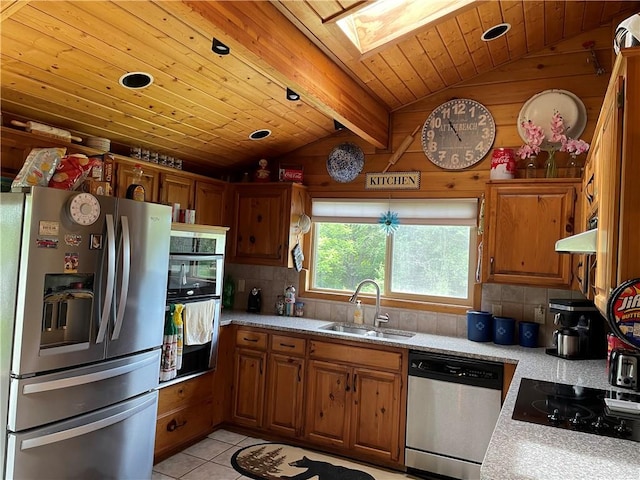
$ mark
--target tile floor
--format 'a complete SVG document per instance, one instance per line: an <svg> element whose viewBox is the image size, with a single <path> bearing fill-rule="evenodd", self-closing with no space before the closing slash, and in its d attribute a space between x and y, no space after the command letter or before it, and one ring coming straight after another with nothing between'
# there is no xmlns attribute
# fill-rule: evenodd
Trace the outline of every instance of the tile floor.
<svg viewBox="0 0 640 480"><path fill-rule="evenodd" d="M170 480L174 479L187 480L251 480L250 478L239 474L231 465L230 460L232 456L239 448L265 442L263 439L250 437L225 430L219 430L214 432L200 442L153 466L152 480ZM408 480L417 480L415 476L403 475Z"/></svg>
<svg viewBox="0 0 640 480"><path fill-rule="evenodd" d="M219 430L214 432L200 442L153 466L152 480L169 480L173 479L188 480L250 480L250 478L239 474L231 465L230 458L239 448L265 442L261 439L254 438L224 430Z"/></svg>

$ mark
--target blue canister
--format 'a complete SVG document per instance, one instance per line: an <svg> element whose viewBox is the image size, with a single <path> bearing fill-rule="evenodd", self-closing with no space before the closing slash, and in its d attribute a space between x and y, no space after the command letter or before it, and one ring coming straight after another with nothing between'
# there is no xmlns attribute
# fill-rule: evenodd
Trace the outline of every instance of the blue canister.
<svg viewBox="0 0 640 480"><path fill-rule="evenodd" d="M524 347L534 348L538 346L538 342L539 324L534 322L519 322L519 344Z"/></svg>
<svg viewBox="0 0 640 480"><path fill-rule="evenodd" d="M507 345L511 345L514 343L515 325L515 319L508 317L494 317L493 341L497 344Z"/></svg>
<svg viewBox="0 0 640 480"><path fill-rule="evenodd" d="M469 340L479 342L488 342L492 340L492 316L490 313L481 311L467 311L467 336Z"/></svg>

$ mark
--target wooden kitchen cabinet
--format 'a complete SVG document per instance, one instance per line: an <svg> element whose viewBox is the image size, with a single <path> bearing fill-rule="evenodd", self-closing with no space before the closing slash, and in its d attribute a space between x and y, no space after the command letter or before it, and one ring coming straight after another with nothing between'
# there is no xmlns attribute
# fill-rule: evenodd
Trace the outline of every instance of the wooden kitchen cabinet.
<svg viewBox="0 0 640 480"><path fill-rule="evenodd" d="M261 428L263 423L267 357L267 333L249 330L238 329L236 336L236 346L234 376L234 391L232 409L232 421L239 425L256 428Z"/></svg>
<svg viewBox="0 0 640 480"><path fill-rule="evenodd" d="M405 354L400 350L368 348L311 340L308 371L305 434L306 439L317 444L348 451L362 458L385 463L400 462L404 443L403 398L406 394L403 388L403 370L406 366Z"/></svg>
<svg viewBox="0 0 640 480"><path fill-rule="evenodd" d="M306 340L301 338L272 334L268 359L265 417L265 427L272 432L289 437L297 437L303 435L304 388L306 376L306 363L305 359L306 347Z"/></svg>
<svg viewBox="0 0 640 480"><path fill-rule="evenodd" d="M200 376L178 383L164 387L159 390L158 416L156 426L154 456L154 463L161 461L212 432L214 428L213 409L213 372L209 372Z"/></svg>
<svg viewBox="0 0 640 480"><path fill-rule="evenodd" d="M186 176L166 173L160 173L160 203L170 205L176 203L180 204L180 209L194 209L194 180Z"/></svg>
<svg viewBox="0 0 640 480"><path fill-rule="evenodd" d="M273 334L253 329L237 329L236 340L234 398L232 413L232 421L239 425L256 428L264 428L276 434L292 437L300 436L302 432L305 368L306 341L302 338Z"/></svg>
<svg viewBox="0 0 640 480"><path fill-rule="evenodd" d="M225 225L225 201L226 185L223 181L216 182L198 181L195 182L195 201L194 208L196 211L196 223L199 224L219 226Z"/></svg>
<svg viewBox="0 0 640 480"><path fill-rule="evenodd" d="M586 163L585 172L593 172L593 177L585 175L585 192L593 192L589 207L584 210L586 218L597 217L597 235L595 259L595 273L589 294L602 314L606 315L607 302L613 289L626 280L640 277L640 256L637 249L640 244L640 192L638 181L640 174L640 164L637 153L640 149L640 110L635 106L640 105L640 47L623 49L617 57L596 127L592 144Z"/></svg>
<svg viewBox="0 0 640 480"><path fill-rule="evenodd" d="M310 360L308 372L308 401L307 399L305 434L306 438L312 442L347 449L349 442L349 416L351 404L351 398L349 394L351 389L351 368L344 364L315 360Z"/></svg>
<svg viewBox="0 0 640 480"><path fill-rule="evenodd" d="M573 278L572 271L572 259L570 255L555 253L555 244L557 240L578 233L575 229L575 216L577 212L577 195L580 190L580 180L556 179L538 180L523 180L492 181L487 184L485 214L485 232L483 240L482 277L484 282L530 285L549 288L566 288L571 286Z"/></svg>
<svg viewBox="0 0 640 480"><path fill-rule="evenodd" d="M121 198L126 197L127 188L134 182L134 170L135 164L129 163L116 162L115 169L116 182L114 189L114 195ZM143 171L142 185L145 187L145 202L158 202L160 174L157 170L151 168L146 164L140 164Z"/></svg>
<svg viewBox="0 0 640 480"><path fill-rule="evenodd" d="M229 261L233 263L244 263L275 266L292 267L293 263L290 251L298 240L298 233L295 226L303 210L306 199L306 187L293 183L268 183L262 184L252 183L234 185L234 224L231 231L230 254ZM299 239L302 247L302 234Z"/></svg>

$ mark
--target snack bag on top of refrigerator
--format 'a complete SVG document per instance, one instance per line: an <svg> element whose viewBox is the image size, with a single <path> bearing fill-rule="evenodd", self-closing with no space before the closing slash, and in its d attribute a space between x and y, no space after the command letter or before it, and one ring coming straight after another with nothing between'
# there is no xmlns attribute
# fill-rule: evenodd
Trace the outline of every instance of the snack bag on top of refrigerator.
<svg viewBox="0 0 640 480"><path fill-rule="evenodd" d="M93 165L101 162L94 158L89 158L83 154L71 154L63 157L58 165L54 174L49 182L48 186L51 187L66 190L74 190L80 186L87 177Z"/></svg>
<svg viewBox="0 0 640 480"><path fill-rule="evenodd" d="M66 148L62 147L57 147L53 148L33 148L28 155L21 169L11 184L12 188L17 187L44 186L48 186L49 182L53 175L61 159L66 154Z"/></svg>

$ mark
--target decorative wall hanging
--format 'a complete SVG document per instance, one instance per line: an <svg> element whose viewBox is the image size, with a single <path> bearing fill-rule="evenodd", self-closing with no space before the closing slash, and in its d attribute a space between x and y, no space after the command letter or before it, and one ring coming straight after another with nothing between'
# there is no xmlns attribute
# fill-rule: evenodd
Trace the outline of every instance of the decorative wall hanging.
<svg viewBox="0 0 640 480"><path fill-rule="evenodd" d="M327 170L331 178L336 181L342 183L347 183L355 180L362 170L364 163L364 153L359 146L349 142L345 142L336 146L330 153L326 164Z"/></svg>

